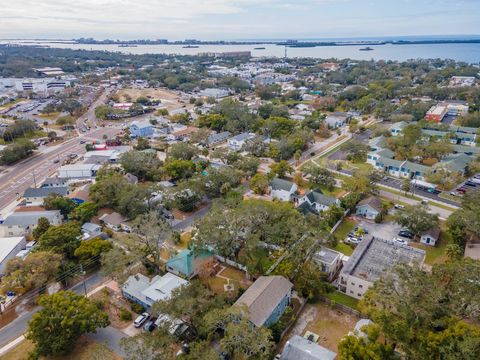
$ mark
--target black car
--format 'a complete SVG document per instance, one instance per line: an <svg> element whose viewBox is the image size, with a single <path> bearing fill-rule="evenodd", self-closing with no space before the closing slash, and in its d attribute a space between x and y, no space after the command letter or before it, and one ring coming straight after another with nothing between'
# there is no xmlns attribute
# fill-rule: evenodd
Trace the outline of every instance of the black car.
<svg viewBox="0 0 480 360"><path fill-rule="evenodd" d="M151 332L157 327L155 323L156 319L154 318L152 318L146 322L143 327L144 331Z"/></svg>
<svg viewBox="0 0 480 360"><path fill-rule="evenodd" d="M400 236L405 237L411 239L414 237L414 234L408 230L402 230L397 234Z"/></svg>

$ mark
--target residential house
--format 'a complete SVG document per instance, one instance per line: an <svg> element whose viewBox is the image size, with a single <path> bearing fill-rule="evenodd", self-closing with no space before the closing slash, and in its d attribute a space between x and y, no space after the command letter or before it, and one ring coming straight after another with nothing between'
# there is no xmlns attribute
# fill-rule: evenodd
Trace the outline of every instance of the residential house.
<svg viewBox="0 0 480 360"><path fill-rule="evenodd" d="M130 230L130 228L124 223L128 220L125 217L120 214L116 212L113 212L109 214L104 214L99 218L100 222L109 228L115 231Z"/></svg>
<svg viewBox="0 0 480 360"><path fill-rule="evenodd" d="M87 222L88 223L84 223L81 227L81 230L83 234L83 238L85 239L89 239L95 237L96 237L102 234L102 230L101 226L98 225L93 223Z"/></svg>
<svg viewBox="0 0 480 360"><path fill-rule="evenodd" d="M252 133L243 133L238 135L237 135L228 139L227 143L229 148L234 151L240 151L246 143L249 140L253 139L256 135Z"/></svg>
<svg viewBox="0 0 480 360"><path fill-rule="evenodd" d="M48 187L34 188L28 187L25 191L23 196L27 204L43 203L44 199L50 195L55 194L61 196L66 196L69 192L68 187Z"/></svg>
<svg viewBox="0 0 480 360"><path fill-rule="evenodd" d="M41 186L43 188L62 187L68 187L68 178L64 178L52 177L53 178L49 178L45 179Z"/></svg>
<svg viewBox="0 0 480 360"><path fill-rule="evenodd" d="M131 123L129 127L130 135L132 138L143 137L150 137L154 134L154 130L152 125L149 120L145 120L141 121L135 121Z"/></svg>
<svg viewBox="0 0 480 360"><path fill-rule="evenodd" d="M357 246L339 275L338 289L339 291L357 299L362 298L364 294L373 284L376 280L389 273L394 266L401 263L422 265L426 255L425 251L392 241L371 237L364 240Z"/></svg>
<svg viewBox="0 0 480 360"><path fill-rule="evenodd" d="M0 237L0 276L4 275L5 268L9 260L15 257L21 251L26 248L26 240L24 236L20 236L18 237Z"/></svg>
<svg viewBox="0 0 480 360"><path fill-rule="evenodd" d="M267 327L277 322L285 311L291 300L293 284L283 276L261 276L242 294L234 304L234 306L246 306L249 311L249 322L258 327L265 326Z"/></svg>
<svg viewBox="0 0 480 360"><path fill-rule="evenodd" d="M231 133L227 131L223 131L225 132L215 133L214 133L208 136L206 143L207 146L214 146L224 142L231 136Z"/></svg>
<svg viewBox="0 0 480 360"><path fill-rule="evenodd" d="M409 124L403 121L401 121L393 124L389 129L392 136L396 136L400 135L405 127Z"/></svg>
<svg viewBox="0 0 480 360"><path fill-rule="evenodd" d="M167 273L162 276L157 275L150 280L149 278L139 273L138 274L130 276L122 286L122 293L124 297L132 301L141 305L146 309L150 309L153 304L158 301L164 301L170 299L173 291L188 284L189 282L171 273Z"/></svg>
<svg viewBox="0 0 480 360"><path fill-rule="evenodd" d="M476 132L471 132L465 129L469 128L459 128L451 127L450 130L452 131L444 131L433 129L422 129L421 131L424 138L429 140L432 139L441 139L448 138L451 144L456 145L476 146L476 139L477 135Z"/></svg>
<svg viewBox="0 0 480 360"><path fill-rule="evenodd" d="M385 140L386 140L385 136L381 135L381 136L376 137L369 140L368 144L372 151L376 151L381 150L385 147Z"/></svg>
<svg viewBox="0 0 480 360"><path fill-rule="evenodd" d="M338 357L336 353L316 343L298 335L295 335L287 341L279 359L280 360L334 360Z"/></svg>
<svg viewBox="0 0 480 360"><path fill-rule="evenodd" d="M0 225L0 236L5 237L13 237L28 236L37 225L40 218L44 217L54 226L60 225L62 221L62 216L59 210L51 210L47 211L39 211L17 212L11 214L6 217Z"/></svg>
<svg viewBox="0 0 480 360"><path fill-rule="evenodd" d="M324 195L319 188L306 193L298 202L299 204L298 209L304 213L308 213L319 214L324 211L328 210L331 206L336 205L340 206L340 201L334 197Z"/></svg>
<svg viewBox="0 0 480 360"><path fill-rule="evenodd" d="M375 219L376 216L382 212L382 203L379 197L373 196L364 199L360 201L357 205L356 210L356 214L364 217L368 219Z"/></svg>
<svg viewBox="0 0 480 360"><path fill-rule="evenodd" d="M324 121L328 128L330 128L335 129L344 126L351 117L349 114L341 112L336 112L327 116Z"/></svg>
<svg viewBox="0 0 480 360"><path fill-rule="evenodd" d="M196 276L201 269L204 264L213 259L213 254L208 251L202 251L198 254L194 253L191 249L187 249L182 251L178 254L170 258L166 263L166 270L176 275L190 279Z"/></svg>
<svg viewBox="0 0 480 360"><path fill-rule="evenodd" d="M437 227L435 227L430 229L421 235L420 239L420 243L431 246L435 246L440 236L440 229Z"/></svg>
<svg viewBox="0 0 480 360"><path fill-rule="evenodd" d="M321 271L328 275L328 280L332 282L342 267L343 265L343 259L344 255L334 250L324 247L322 247L318 252L314 254L313 259L318 265Z"/></svg>
<svg viewBox="0 0 480 360"><path fill-rule="evenodd" d="M275 178L269 182L269 192L273 199L277 199L283 201L291 201L292 197L296 192L298 188L296 184L290 181L278 178Z"/></svg>
<svg viewBox="0 0 480 360"><path fill-rule="evenodd" d="M434 173L441 169L443 169L451 173L457 173L463 176L468 172L468 164L472 161L472 157L463 153L457 154L452 154L445 157L439 162L432 166L432 170Z"/></svg>

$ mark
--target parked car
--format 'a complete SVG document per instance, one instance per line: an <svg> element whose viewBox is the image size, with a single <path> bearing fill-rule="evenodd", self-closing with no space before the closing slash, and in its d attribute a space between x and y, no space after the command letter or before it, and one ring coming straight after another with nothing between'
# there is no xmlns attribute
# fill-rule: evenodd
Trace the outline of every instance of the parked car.
<svg viewBox="0 0 480 360"><path fill-rule="evenodd" d="M147 332L152 332L157 327L155 323L156 319L155 318L151 318L146 322L145 323L143 327L143 330Z"/></svg>
<svg viewBox="0 0 480 360"><path fill-rule="evenodd" d="M134 322L134 326L137 328L139 328L147 321L150 316L147 312L144 312L136 318Z"/></svg>
<svg viewBox="0 0 480 360"><path fill-rule="evenodd" d="M84 139L80 140L80 144L84 144L86 141L87 140L82 140Z"/></svg>
<svg viewBox="0 0 480 360"><path fill-rule="evenodd" d="M404 229L403 229L399 231L398 235L404 237L411 239L415 236L414 235L411 231Z"/></svg>
<svg viewBox="0 0 480 360"><path fill-rule="evenodd" d="M408 245L408 242L406 240L399 238L394 238L393 241L398 244L404 245Z"/></svg>
<svg viewBox="0 0 480 360"><path fill-rule="evenodd" d="M467 186L471 187L475 187L478 185L475 183L470 181L466 181L465 184Z"/></svg>
<svg viewBox="0 0 480 360"><path fill-rule="evenodd" d="M394 207L396 209L401 210L405 209L405 206L404 206L400 204L395 204Z"/></svg>

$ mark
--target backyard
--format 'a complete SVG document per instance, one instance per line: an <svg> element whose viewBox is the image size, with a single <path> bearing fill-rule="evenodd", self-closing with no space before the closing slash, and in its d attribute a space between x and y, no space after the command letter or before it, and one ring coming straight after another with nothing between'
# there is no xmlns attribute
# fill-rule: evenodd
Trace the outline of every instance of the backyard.
<svg viewBox="0 0 480 360"><path fill-rule="evenodd" d="M246 273L240 270L224 264L220 264L219 271L213 276L202 279L208 287L215 292L219 294L222 294L228 291L231 296L234 297L237 295L240 288L245 290L250 286L252 282L246 278ZM234 286L229 290L225 286L227 285Z"/></svg>
<svg viewBox="0 0 480 360"><path fill-rule="evenodd" d="M349 245L344 243L343 241L347 236L350 231L352 231L356 224L356 221L350 218L345 218L343 221L333 234L337 240L337 245L333 249L342 253L348 256L352 254L354 249Z"/></svg>

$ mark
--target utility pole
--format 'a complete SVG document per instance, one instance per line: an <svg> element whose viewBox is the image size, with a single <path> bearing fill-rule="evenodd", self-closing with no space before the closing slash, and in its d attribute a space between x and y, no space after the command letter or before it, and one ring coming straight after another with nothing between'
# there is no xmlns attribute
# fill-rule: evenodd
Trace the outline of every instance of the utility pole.
<svg viewBox="0 0 480 360"><path fill-rule="evenodd" d="M37 187L36 182L35 169L33 169L33 173L34 187L36 188Z"/></svg>
<svg viewBox="0 0 480 360"><path fill-rule="evenodd" d="M87 297L87 290L85 280L85 276L86 272L83 269L83 268L82 264L78 265L80 266L80 274L82 277L83 286L84 290L85 297Z"/></svg>

